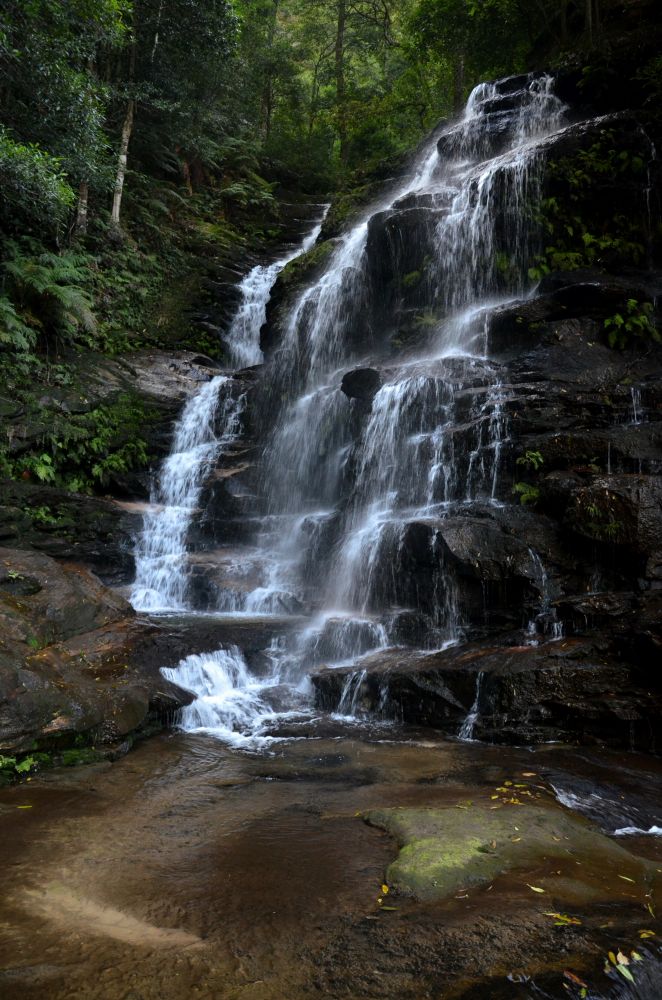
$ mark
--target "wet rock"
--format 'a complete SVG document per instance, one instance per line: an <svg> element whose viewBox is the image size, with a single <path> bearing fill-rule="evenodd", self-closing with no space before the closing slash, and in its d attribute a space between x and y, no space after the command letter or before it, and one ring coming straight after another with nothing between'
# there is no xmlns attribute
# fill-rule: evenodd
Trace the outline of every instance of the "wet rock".
<svg viewBox="0 0 662 1000"><path fill-rule="evenodd" d="M382 380L381 374L378 370L370 368L358 368L344 374L340 389L348 398L370 403L380 388Z"/></svg>
<svg viewBox="0 0 662 1000"><path fill-rule="evenodd" d="M608 642L595 636L569 638L538 644L516 644L500 647L485 643L467 644L430 654L393 650L372 654L361 661L362 676L357 702L362 708L407 722L426 724L456 734L472 708L481 674L475 737L491 742L601 741L611 745L654 750L662 703L661 694L643 685L638 669L618 659ZM311 677L320 707L337 708L344 686L355 667L316 670Z"/></svg>
<svg viewBox="0 0 662 1000"><path fill-rule="evenodd" d="M531 881L537 890L580 900L609 899L611 894L606 888L600 893L591 879L576 868L592 867L598 862L640 884L656 881L655 865L637 857L578 817L543 803L520 805L516 808L504 806L495 811L486 801L472 802L457 808L407 808L373 809L362 815L366 822L385 830L395 838L400 849L398 857L387 869L385 882L399 893L423 900L443 899L462 891L465 896L474 887L490 885L499 875L517 871L524 886ZM576 865L567 866L569 848ZM558 870L549 875L550 861Z"/></svg>
<svg viewBox="0 0 662 1000"><path fill-rule="evenodd" d="M262 651L274 635L286 633L293 622L275 619L208 619L200 615L160 620L136 616L129 604L118 594L104 587L91 573L79 566L58 562L41 553L3 548L0 552L0 752L70 746L78 736L95 744L111 744L151 722L172 715L175 710L190 701L192 696L164 679L159 671L162 666L174 666L186 655L239 644L250 663L261 664Z"/></svg>

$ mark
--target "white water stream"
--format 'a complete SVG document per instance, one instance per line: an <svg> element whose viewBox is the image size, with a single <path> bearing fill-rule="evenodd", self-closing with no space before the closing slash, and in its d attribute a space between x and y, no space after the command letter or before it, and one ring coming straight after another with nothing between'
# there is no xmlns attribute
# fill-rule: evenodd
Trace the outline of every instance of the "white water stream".
<svg viewBox="0 0 662 1000"><path fill-rule="evenodd" d="M266 308L274 282L284 267L298 256L312 248L318 239L323 221L329 206L322 205L323 214L312 230L306 236L301 244L271 264L255 266L240 283L241 302L225 338L226 345L230 351L232 363L238 369L262 363L263 356L260 346L260 331L266 319Z"/></svg>
<svg viewBox="0 0 662 1000"><path fill-rule="evenodd" d="M239 435L244 398L232 396L232 378L220 375L206 382L198 392L188 400L176 425L171 451L161 467L151 499L151 507L144 516L143 528L135 550L136 576L131 595L131 601L137 610L148 611L181 610L185 608L188 583L187 562L187 535L193 519L199 515L198 503L204 479L223 450L236 441Z"/></svg>

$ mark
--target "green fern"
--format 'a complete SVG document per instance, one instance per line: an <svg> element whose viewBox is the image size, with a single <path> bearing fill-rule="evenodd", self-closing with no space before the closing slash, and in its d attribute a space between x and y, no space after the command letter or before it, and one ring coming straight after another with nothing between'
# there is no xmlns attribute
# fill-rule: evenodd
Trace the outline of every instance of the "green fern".
<svg viewBox="0 0 662 1000"><path fill-rule="evenodd" d="M35 345L37 334L35 329L26 323L22 317L18 314L12 302L5 296L0 296L0 343L9 347L15 351L23 353L30 351Z"/></svg>
<svg viewBox="0 0 662 1000"><path fill-rule="evenodd" d="M16 315L16 306L22 313L31 315L39 326L47 330L51 328L58 334L73 339L82 334L85 342L92 346L91 340L96 332L97 325L93 312L93 300L82 285L89 279L82 265L84 258L72 253L59 254L44 252L34 256L24 256L16 244L12 242L9 246L10 256L4 266L6 287L13 301L12 307Z"/></svg>

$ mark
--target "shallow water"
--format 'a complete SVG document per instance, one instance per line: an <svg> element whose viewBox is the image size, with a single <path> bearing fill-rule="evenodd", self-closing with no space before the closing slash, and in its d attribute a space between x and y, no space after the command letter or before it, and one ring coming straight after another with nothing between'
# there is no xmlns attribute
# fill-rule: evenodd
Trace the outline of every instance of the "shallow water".
<svg viewBox="0 0 662 1000"><path fill-rule="evenodd" d="M4 851L0 897L0 997L34 1000L181 1000L192 997L297 1000L312 997L485 997L522 995L508 974L543 977L550 996L563 995L563 970L570 968L604 987L602 960L609 949L639 947L639 929L656 927L643 886L625 880L598 856L554 880L558 862L501 875L490 887L475 887L442 902L424 904L392 894L393 911L383 911L377 901L387 866L398 852L390 836L365 824L357 813L373 807L439 805L470 810L504 782L535 771L543 807L561 811L551 787L606 789L649 826L662 807L662 763L644 757L556 747L509 749L440 740L435 734L385 729L368 734L322 719L295 739L275 744L269 752L250 753L234 750L205 735L163 735L143 744L117 763L52 772L0 793L0 821ZM662 863L661 837L618 837L633 854ZM544 911L578 913L582 926L557 928ZM546 885L546 895L533 894L529 885ZM607 810L605 828L615 819Z"/></svg>

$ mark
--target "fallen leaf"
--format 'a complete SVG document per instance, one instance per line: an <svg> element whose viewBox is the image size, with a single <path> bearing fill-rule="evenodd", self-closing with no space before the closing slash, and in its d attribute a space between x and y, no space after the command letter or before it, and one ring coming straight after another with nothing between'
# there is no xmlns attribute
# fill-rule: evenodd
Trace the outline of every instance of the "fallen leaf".
<svg viewBox="0 0 662 1000"><path fill-rule="evenodd" d="M386 884L382 884L381 887L381 891L383 895L384 895L388 894L389 890L389 888Z"/></svg>
<svg viewBox="0 0 662 1000"><path fill-rule="evenodd" d="M635 982L634 978L630 970L623 965L618 965L617 968L620 973L629 981L633 983Z"/></svg>
<svg viewBox="0 0 662 1000"><path fill-rule="evenodd" d="M627 956L619 950L616 957L617 961L620 965L630 965L629 960Z"/></svg>
<svg viewBox="0 0 662 1000"><path fill-rule="evenodd" d="M398 909L398 907L392 906L382 906L381 909L383 911L394 911Z"/></svg>
<svg viewBox="0 0 662 1000"><path fill-rule="evenodd" d="M624 880L634 884L635 880L626 876L620 875L619 873L618 877Z"/></svg>
<svg viewBox="0 0 662 1000"><path fill-rule="evenodd" d="M32 808L32 805L20 805L16 807L23 810L30 809Z"/></svg>
<svg viewBox="0 0 662 1000"><path fill-rule="evenodd" d="M644 940L656 936L655 932L651 930L643 929L638 931L640 938Z"/></svg>
<svg viewBox="0 0 662 1000"><path fill-rule="evenodd" d="M584 988L588 988L586 983L573 973L569 970L564 970L563 975L572 982L579 986Z"/></svg>
<svg viewBox="0 0 662 1000"><path fill-rule="evenodd" d="M533 891L537 893L543 893L546 891L542 888L531 885L527 883L527 886Z"/></svg>
<svg viewBox="0 0 662 1000"><path fill-rule="evenodd" d="M522 776L525 777L532 777L537 776L535 772L522 772Z"/></svg>
<svg viewBox="0 0 662 1000"><path fill-rule="evenodd" d="M522 838L520 837L512 837L511 840L512 843L516 843L520 842Z"/></svg>

